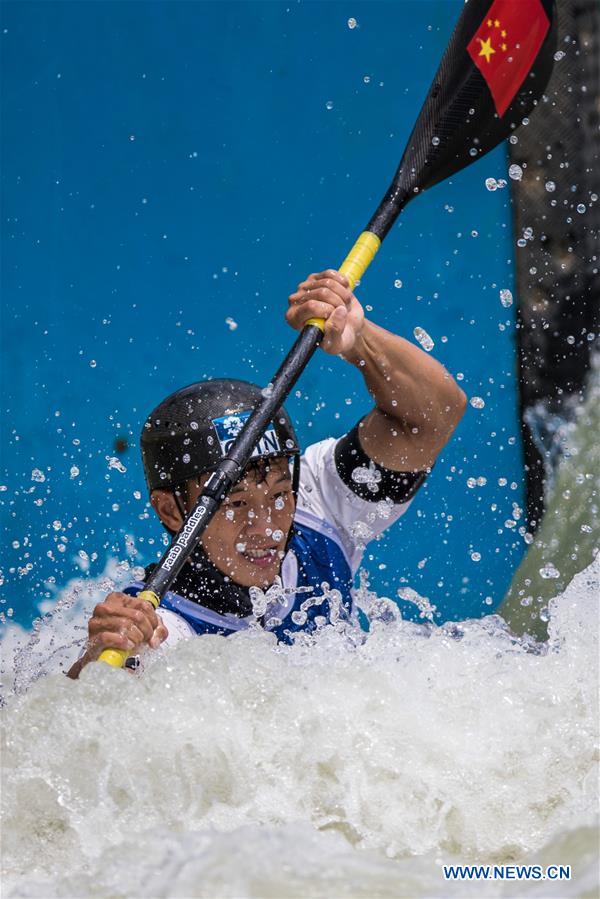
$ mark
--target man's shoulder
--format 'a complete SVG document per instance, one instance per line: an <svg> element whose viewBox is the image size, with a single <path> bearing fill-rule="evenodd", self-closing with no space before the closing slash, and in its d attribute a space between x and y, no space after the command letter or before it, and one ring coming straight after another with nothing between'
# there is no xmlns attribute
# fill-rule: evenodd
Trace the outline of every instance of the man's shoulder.
<svg viewBox="0 0 600 899"><path fill-rule="evenodd" d="M323 462L329 456L333 457L335 445L339 438L333 437L328 437L311 444L304 448L300 459L301 467L301 477L302 475L302 468L313 467Z"/></svg>

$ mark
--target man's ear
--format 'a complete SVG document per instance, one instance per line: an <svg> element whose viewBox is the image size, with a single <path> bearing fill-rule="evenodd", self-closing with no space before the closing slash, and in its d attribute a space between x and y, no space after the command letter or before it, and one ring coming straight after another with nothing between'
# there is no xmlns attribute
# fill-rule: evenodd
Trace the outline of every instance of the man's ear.
<svg viewBox="0 0 600 899"><path fill-rule="evenodd" d="M170 531L177 532L181 527L183 523L181 514L172 492L167 490L155 489L150 496L150 502L161 521Z"/></svg>

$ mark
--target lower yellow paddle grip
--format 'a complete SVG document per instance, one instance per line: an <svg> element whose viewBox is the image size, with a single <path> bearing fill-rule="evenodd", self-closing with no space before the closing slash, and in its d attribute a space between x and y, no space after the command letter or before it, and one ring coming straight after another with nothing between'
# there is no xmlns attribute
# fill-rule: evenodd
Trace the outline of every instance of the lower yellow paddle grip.
<svg viewBox="0 0 600 899"><path fill-rule="evenodd" d="M128 650L110 649L105 649L100 655L98 661L103 662L113 667L122 668L130 654ZM138 598L148 602L156 609L160 603L159 597L152 591L144 590L137 595Z"/></svg>
<svg viewBox="0 0 600 899"><path fill-rule="evenodd" d="M360 280L368 267L371 263L381 244L381 240L372 232L364 231L360 235L342 264L339 271L347 277L352 290ZM313 324L324 331L325 321L319 318L311 318L305 324Z"/></svg>

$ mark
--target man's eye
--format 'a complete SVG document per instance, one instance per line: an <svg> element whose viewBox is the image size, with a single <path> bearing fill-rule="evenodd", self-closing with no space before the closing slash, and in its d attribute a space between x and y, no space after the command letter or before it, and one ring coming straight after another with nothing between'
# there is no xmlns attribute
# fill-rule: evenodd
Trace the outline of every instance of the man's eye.
<svg viewBox="0 0 600 899"><path fill-rule="evenodd" d="M229 501L227 505L230 508L239 509L243 508L247 504L242 500L232 500L234 501Z"/></svg>

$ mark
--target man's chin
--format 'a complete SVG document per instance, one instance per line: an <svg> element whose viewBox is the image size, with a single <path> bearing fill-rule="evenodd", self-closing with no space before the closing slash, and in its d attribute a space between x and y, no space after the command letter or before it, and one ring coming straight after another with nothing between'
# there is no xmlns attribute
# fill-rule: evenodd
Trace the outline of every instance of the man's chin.
<svg viewBox="0 0 600 899"><path fill-rule="evenodd" d="M274 580L280 573L280 565L276 564L260 571L257 566L251 566L256 570L250 570L245 565L243 571L239 571L232 575L232 579L239 585L248 588L252 586L257 586L264 590L273 584Z"/></svg>

